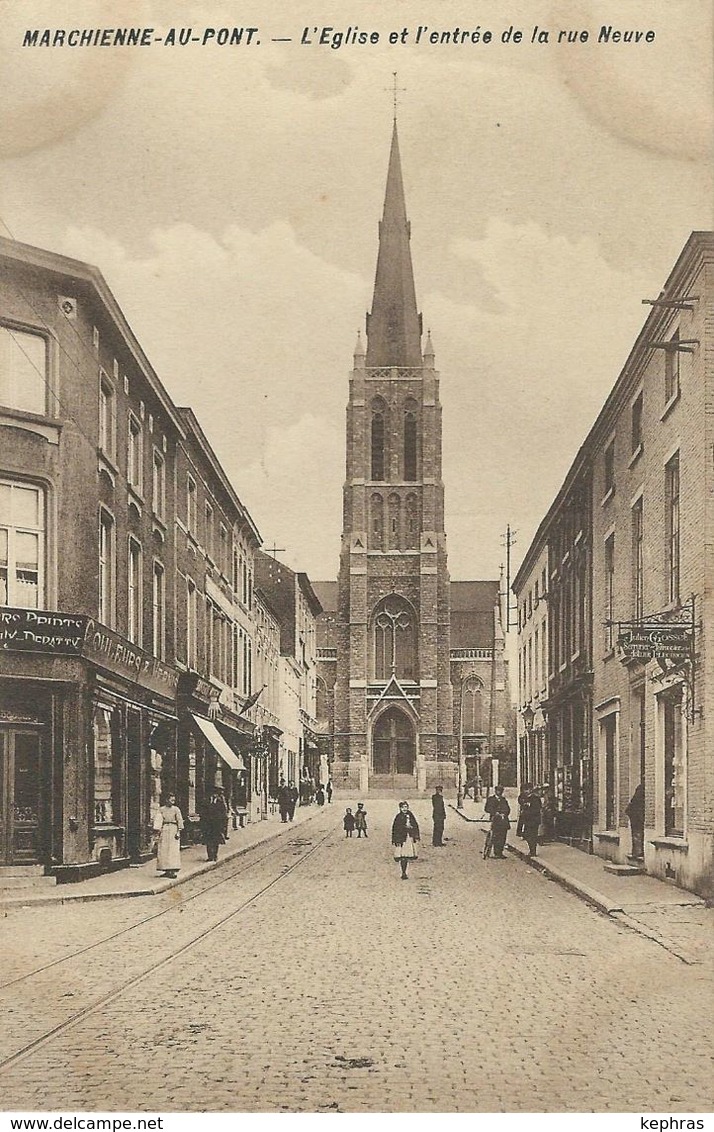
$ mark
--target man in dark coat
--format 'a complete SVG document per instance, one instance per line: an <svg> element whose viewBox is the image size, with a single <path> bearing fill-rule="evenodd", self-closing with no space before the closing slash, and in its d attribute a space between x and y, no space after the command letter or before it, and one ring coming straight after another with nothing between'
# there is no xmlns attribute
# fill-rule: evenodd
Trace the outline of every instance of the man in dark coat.
<svg viewBox="0 0 714 1132"><path fill-rule="evenodd" d="M277 791L277 799L280 816L283 823L287 823L290 812L290 793L289 788L282 778Z"/></svg>
<svg viewBox="0 0 714 1132"><path fill-rule="evenodd" d="M288 786L288 805L289 803L288 815L289 821L293 821L295 812L295 809L299 795L298 789L295 786L294 782L291 781Z"/></svg>
<svg viewBox="0 0 714 1132"><path fill-rule="evenodd" d="M536 856L538 837L542 815L542 799L535 789L529 789L528 793L523 797L519 814L519 822L522 832L522 836L528 844L528 857Z"/></svg>
<svg viewBox="0 0 714 1132"><path fill-rule="evenodd" d="M504 850L510 823L509 819L510 811L510 806L504 795L504 786L498 785L487 799L484 808L490 818L491 828L491 846L494 857L502 859L504 855Z"/></svg>
<svg viewBox="0 0 714 1132"><path fill-rule="evenodd" d="M433 846L442 847L444 843L443 840L444 827L446 818L446 811L443 796L443 786L437 785L431 799L432 805L433 831L432 842Z"/></svg>
<svg viewBox="0 0 714 1132"><path fill-rule="evenodd" d="M632 857L638 859L644 859L644 834L645 806L644 787L641 782L636 788L625 811L630 820L632 848Z"/></svg>
<svg viewBox="0 0 714 1132"><path fill-rule="evenodd" d="M214 787L204 804L201 816L201 828L207 851L207 860L217 862L219 845L225 842L226 835L228 812L221 787Z"/></svg>

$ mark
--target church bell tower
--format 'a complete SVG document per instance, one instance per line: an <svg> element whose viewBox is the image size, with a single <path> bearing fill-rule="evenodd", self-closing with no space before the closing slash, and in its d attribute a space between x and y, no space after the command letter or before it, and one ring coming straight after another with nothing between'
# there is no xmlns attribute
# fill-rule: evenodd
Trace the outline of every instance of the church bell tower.
<svg viewBox="0 0 714 1132"><path fill-rule="evenodd" d="M387 789L422 791L439 782L452 785L456 776L450 668L450 615L441 455L441 410L438 378L430 335L423 344L422 321L417 309L396 120L392 136L372 305L366 320L366 344L357 336L346 417L346 476L343 492L343 518L336 625L337 667L334 690L334 778L359 791Z"/></svg>

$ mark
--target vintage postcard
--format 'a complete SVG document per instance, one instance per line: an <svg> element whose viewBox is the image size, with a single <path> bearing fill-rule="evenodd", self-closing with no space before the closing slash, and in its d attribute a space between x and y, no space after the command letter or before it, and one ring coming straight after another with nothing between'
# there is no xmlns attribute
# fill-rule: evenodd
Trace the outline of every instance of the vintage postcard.
<svg viewBox="0 0 714 1132"><path fill-rule="evenodd" d="M119 1112L126 1128L169 1128L185 1114L477 1113L523 1121L526 1113L607 1114L633 1127L705 1129L711 1117L714 854L714 285L712 7L710 0L532 0L233 3L223 0L0 0L0 1000L0 1095L10 1128L41 1127L16 1113L66 1113L48 1128L94 1128Z"/></svg>

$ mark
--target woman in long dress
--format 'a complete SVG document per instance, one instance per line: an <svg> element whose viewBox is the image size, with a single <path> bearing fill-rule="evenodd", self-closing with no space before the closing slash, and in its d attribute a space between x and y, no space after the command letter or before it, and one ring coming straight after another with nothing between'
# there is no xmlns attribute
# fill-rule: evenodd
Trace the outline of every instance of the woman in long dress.
<svg viewBox="0 0 714 1132"><path fill-rule="evenodd" d="M392 841L394 858L400 862L401 870L401 879L408 880L408 866L410 861L418 857L417 844L421 838L418 824L406 801L400 801L399 806L399 811L394 820L392 828Z"/></svg>
<svg viewBox="0 0 714 1132"><path fill-rule="evenodd" d="M157 850L157 872L162 873L171 878L175 878L180 868L180 838L184 825L182 814L176 803L175 795L169 794L163 801L154 818L154 831L159 834Z"/></svg>

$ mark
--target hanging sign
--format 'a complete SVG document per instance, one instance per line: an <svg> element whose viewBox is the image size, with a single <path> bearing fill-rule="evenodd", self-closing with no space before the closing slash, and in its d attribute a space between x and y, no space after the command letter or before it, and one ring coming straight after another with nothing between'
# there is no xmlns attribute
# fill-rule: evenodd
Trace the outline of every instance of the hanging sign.
<svg viewBox="0 0 714 1132"><path fill-rule="evenodd" d="M680 661L690 659L692 655L693 631L691 624L669 624L619 623L618 645L623 662L634 659L640 660L665 659Z"/></svg>

